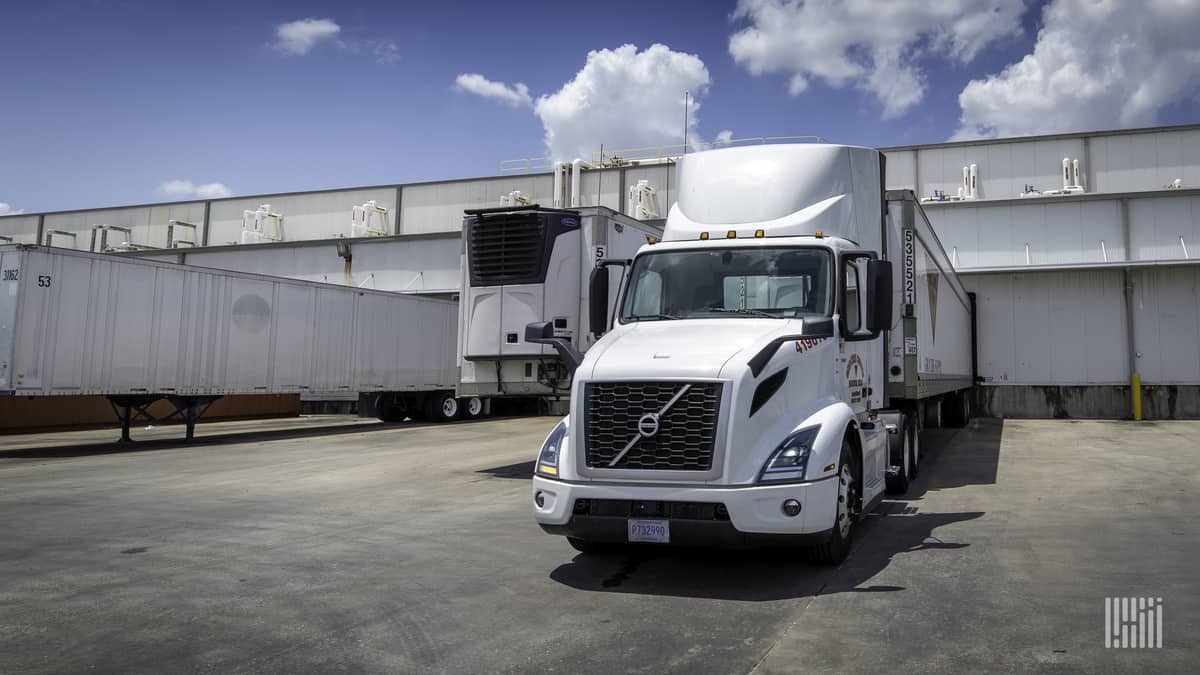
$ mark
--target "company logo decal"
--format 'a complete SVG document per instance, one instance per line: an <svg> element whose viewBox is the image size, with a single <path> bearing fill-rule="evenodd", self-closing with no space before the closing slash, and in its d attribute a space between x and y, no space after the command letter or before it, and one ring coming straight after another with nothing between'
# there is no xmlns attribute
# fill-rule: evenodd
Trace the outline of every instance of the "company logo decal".
<svg viewBox="0 0 1200 675"><path fill-rule="evenodd" d="M863 389L865 385L866 375L865 367L859 355L856 352L849 357L846 369L847 384L849 388L851 404L862 402L862 397Z"/></svg>

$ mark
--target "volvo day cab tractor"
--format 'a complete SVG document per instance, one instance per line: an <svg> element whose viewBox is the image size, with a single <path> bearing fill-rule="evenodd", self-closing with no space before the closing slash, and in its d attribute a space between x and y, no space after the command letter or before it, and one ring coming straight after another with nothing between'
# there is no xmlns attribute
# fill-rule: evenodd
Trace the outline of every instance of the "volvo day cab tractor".
<svg viewBox="0 0 1200 675"><path fill-rule="evenodd" d="M886 490L903 491L919 466L918 429L922 418L966 420L972 378L971 303L911 191L884 191L884 157L874 149L822 144L726 148L686 155L680 165L678 202L670 209L662 241L640 247L633 260L599 260L590 282L590 330L603 336L581 357L546 324L530 324L525 339L555 346L574 368L569 413L547 436L534 467L534 517L546 532L566 536L574 547L587 553L617 543L729 546L783 545L811 547L818 559L837 564L847 556L855 523L881 501ZM617 270L623 272L613 317L606 315L608 290Z"/></svg>

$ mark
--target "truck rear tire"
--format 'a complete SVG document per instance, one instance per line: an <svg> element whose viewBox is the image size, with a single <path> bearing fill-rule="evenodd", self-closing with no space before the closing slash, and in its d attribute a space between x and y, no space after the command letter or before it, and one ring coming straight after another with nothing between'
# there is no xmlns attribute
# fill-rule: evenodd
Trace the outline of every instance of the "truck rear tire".
<svg viewBox="0 0 1200 675"><path fill-rule="evenodd" d="M460 410L458 400L454 397L453 392L445 391L431 393L427 399L427 414L430 421L442 423L452 421L457 418Z"/></svg>
<svg viewBox="0 0 1200 675"><path fill-rule="evenodd" d="M912 479L916 477L916 471L914 445L915 427L908 414L902 414L896 441L901 446L898 450L900 471L895 475L886 475L886 488L889 493L896 494L902 494L906 492Z"/></svg>
<svg viewBox="0 0 1200 675"><path fill-rule="evenodd" d="M831 537L826 543L813 547L811 552L815 560L824 564L837 565L844 561L850 552L855 515L856 503L859 497L858 476L856 457L848 439L844 439L842 446L837 477L838 483L838 500L835 521Z"/></svg>

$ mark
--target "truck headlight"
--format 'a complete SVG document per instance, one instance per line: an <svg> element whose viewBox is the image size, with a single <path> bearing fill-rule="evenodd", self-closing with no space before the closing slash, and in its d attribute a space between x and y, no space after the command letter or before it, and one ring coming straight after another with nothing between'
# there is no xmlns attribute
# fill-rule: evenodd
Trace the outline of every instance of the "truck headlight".
<svg viewBox="0 0 1200 675"><path fill-rule="evenodd" d="M568 442L568 426L566 420L563 420L552 430L544 442L535 467L535 474L543 477L558 478L559 459Z"/></svg>
<svg viewBox="0 0 1200 675"><path fill-rule="evenodd" d="M805 478L806 467L812 450L812 446L820 429L819 425L797 431L788 436L774 452L765 464L759 476L759 482L786 482L799 481Z"/></svg>

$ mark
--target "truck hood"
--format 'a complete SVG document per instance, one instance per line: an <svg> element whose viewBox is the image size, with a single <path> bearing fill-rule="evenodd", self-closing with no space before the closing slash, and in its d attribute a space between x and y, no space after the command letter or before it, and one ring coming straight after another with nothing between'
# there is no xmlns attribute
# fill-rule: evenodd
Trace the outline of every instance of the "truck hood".
<svg viewBox="0 0 1200 675"><path fill-rule="evenodd" d="M741 353L746 361L764 344L772 338L789 332L800 333L801 322L789 320L740 318L645 321L625 325L612 332L590 349L580 372L590 379L679 377L684 378L716 378L725 364Z"/></svg>

